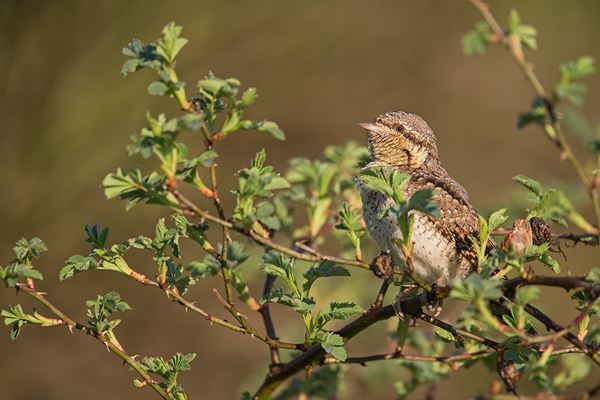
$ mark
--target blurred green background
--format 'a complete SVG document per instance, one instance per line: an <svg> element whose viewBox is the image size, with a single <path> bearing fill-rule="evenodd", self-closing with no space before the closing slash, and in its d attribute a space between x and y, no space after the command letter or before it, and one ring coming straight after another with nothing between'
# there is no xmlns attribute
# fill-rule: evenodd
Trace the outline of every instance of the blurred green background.
<svg viewBox="0 0 600 400"><path fill-rule="evenodd" d="M124 149L130 135L145 126L145 109L172 117L181 114L174 100L146 95L146 87L155 77L147 70L124 79L118 74L125 59L120 50L133 38L153 43L166 23L173 20L184 27L182 35L190 40L179 56L178 72L191 97L195 83L211 70L220 78L237 77L243 88L257 87L260 98L247 112L249 118L275 120L288 136L284 143L257 132L240 132L218 146L222 191L235 183L233 174L265 147L269 163L283 173L290 157L319 158L325 146L352 140L365 143L365 132L355 123L372 120L383 112L400 109L420 114L436 132L442 161L448 172L468 190L472 203L484 215L506 204L521 204L508 210L512 219L523 216L525 191L510 180L520 172L548 186L567 188L578 179L569 166L559 161L559 151L534 127L517 132L515 125L517 113L527 110L534 93L504 49L495 46L483 57L464 57L459 40L481 17L468 1L297 1L192 1L65 1L43 2L5 0L0 3L0 167L3 179L0 200L0 261L4 266L13 258L12 247L19 238L41 237L50 249L35 266L43 272L46 280L38 285L56 305L79 322L86 322L84 302L115 289L134 310L119 316L125 322L115 331L128 353L170 358L176 351L199 353L190 372L183 373L180 379L190 398L237 398L243 390L255 391L267 371L268 353L265 344L214 326L171 303L163 294L112 273L90 272L58 284L58 273L67 257L90 251L82 229L88 221L112 227L111 243L140 235L152 235L157 218L168 215L167 209L139 206L126 213L122 202L105 200L100 184L105 174L140 163L140 158L128 158ZM72 336L66 328L27 327L15 343L9 339L9 326L0 333L0 397L7 399L110 399L154 398L150 389L136 389L131 382L136 377L100 344L76 331ZM518 7L523 22L539 29L539 52L526 52L543 84L550 90L558 75L558 63L587 54L599 60L600 3L594 0L571 2L548 0L541 2L492 1L492 11L504 26L510 7ZM394 397L391 381L410 376L391 361L364 368L353 366L342 399ZM457 372L438 386L439 398L454 399L488 391L492 376L481 368ZM349 300L359 284L370 287L359 300L364 308L372 301L379 281L369 273L353 270L353 281L330 281L319 287ZM384 335L395 326L393 321L371 329L368 338L348 348L350 355L381 353L394 348ZM579 274L598 264L598 249L579 247L565 249L569 260L559 260L563 268ZM222 289L222 282L215 279L198 284L189 295L207 312L226 318L226 313L212 294L212 288ZM590 89L582 113L594 127L600 119L600 78L597 74L585 80ZM563 292L549 290L547 312L565 324L573 316L572 301ZM293 341L298 321L275 309L281 338ZM26 296L0 289L0 308L20 303L28 310L37 305ZM134 268L150 276L156 271L150 258L138 258ZM567 130L576 154L585 157L585 148L575 132ZM581 192L568 190L573 199L584 199L580 209L588 217L591 213ZM250 262L247 275L257 277L254 295L260 298L261 284ZM187 262L202 255L184 247ZM441 317L453 319L452 306ZM260 320L252 315L252 324L262 326ZM228 196L225 206L233 205L233 196ZM595 381L591 376L578 388ZM524 391L535 390L523 382Z"/></svg>

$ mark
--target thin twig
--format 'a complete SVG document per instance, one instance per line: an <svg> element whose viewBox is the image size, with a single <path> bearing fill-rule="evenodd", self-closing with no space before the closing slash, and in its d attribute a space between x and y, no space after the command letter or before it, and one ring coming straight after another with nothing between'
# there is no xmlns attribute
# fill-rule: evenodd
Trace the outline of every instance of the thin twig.
<svg viewBox="0 0 600 400"><path fill-rule="evenodd" d="M236 332L249 334L268 344L271 347L282 348L294 350L303 350L304 346L301 344L288 343L275 340L251 327L239 313L236 313L236 320L243 320L241 328L222 319L213 316L207 313L198 307L193 303L186 300L179 294L167 287L162 289L158 283L147 278L143 282L132 275L133 278L148 286L155 287L167 292L168 295L176 300L181 305L192 311L197 313L212 323L215 323ZM225 309L229 303L224 302Z"/></svg>
<svg viewBox="0 0 600 400"><path fill-rule="evenodd" d="M563 233L551 232L550 235L553 238L559 238L572 241L576 243L580 242L589 245L595 246L599 244L599 240L598 236L587 234L579 235L571 233ZM490 233L491 235L500 236L504 236L512 230L500 228L495 230Z"/></svg>
<svg viewBox="0 0 600 400"><path fill-rule="evenodd" d="M195 215L203 219L228 228L231 230L249 237L262 245L270 247L272 249L288 255L298 260L313 262L325 261L327 260L332 261L338 264L356 267L367 270L371 270L370 264L364 262L326 255L316 252L320 255L314 255L306 253L302 253L277 243L268 238L264 237L253 230L247 230L221 218L212 215L208 212L201 209L182 194L176 188L172 193L179 199L188 210L189 214Z"/></svg>
<svg viewBox="0 0 600 400"><path fill-rule="evenodd" d="M382 307L386 293L389 287L390 283L390 279L384 279L383 281L377 297L376 300L372 306L372 308L378 308Z"/></svg>
<svg viewBox="0 0 600 400"><path fill-rule="evenodd" d="M545 112L547 120L545 123L555 134L554 142L560 149L564 158L571 164L590 196L596 220L596 227L594 232L588 232L598 235L600 226L600 204L596 190L588 176L575 156L565 138L557 115L554 109L554 104L547 94L539 80L533 71L533 65L527 62L522 52L518 50L520 43L514 43L506 34L500 26L490 11L488 5L481 0L469 0L479 11L491 28L497 38L500 38L499 42L504 46L517 64L533 87L538 96L544 100Z"/></svg>
<svg viewBox="0 0 600 400"><path fill-rule="evenodd" d="M170 399L169 395L159 386L158 382L154 381L148 374L133 358L126 354L122 347L114 343L103 334L98 332L71 319L51 303L39 292L34 289L29 288L27 285L18 283L16 286L17 290L25 293L31 296L44 305L64 322L64 324L70 327L83 332L87 335L95 338L106 346L108 349L119 357L133 369L143 378L145 383L151 387L164 399ZM155 282L156 286L159 287L158 283Z"/></svg>
<svg viewBox="0 0 600 400"><path fill-rule="evenodd" d="M260 307L259 311L262 315L266 330L269 337L275 340L278 340L270 312L269 303L265 303ZM271 292L272 287L275 280L277 276L267 274L265 279L265 283L263 292L263 296L264 296ZM271 364L280 364L281 362L279 351L277 347L270 347Z"/></svg>
<svg viewBox="0 0 600 400"><path fill-rule="evenodd" d="M562 331L564 328L559 324L553 320L548 317L538 309L528 304L524 307L525 311L544 324L548 330L553 330L557 332ZM567 332L563 337L584 352L598 365L600 365L600 356L596 350L590 348L578 338L573 333Z"/></svg>
<svg viewBox="0 0 600 400"><path fill-rule="evenodd" d="M587 400L600 394L600 383L589 390L570 394L553 394L545 392L541 392L531 396L521 396L510 394L483 394L464 400Z"/></svg>

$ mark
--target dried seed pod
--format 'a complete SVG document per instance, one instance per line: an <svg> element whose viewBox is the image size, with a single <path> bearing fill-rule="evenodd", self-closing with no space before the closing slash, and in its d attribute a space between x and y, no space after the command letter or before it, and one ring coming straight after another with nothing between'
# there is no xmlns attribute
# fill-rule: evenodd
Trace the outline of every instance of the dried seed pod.
<svg viewBox="0 0 600 400"><path fill-rule="evenodd" d="M537 217L532 217L529 221L531 227L533 242L534 245L540 245L544 243L550 242L551 237L550 234L550 228L548 223L542 219Z"/></svg>
<svg viewBox="0 0 600 400"><path fill-rule="evenodd" d="M532 230L531 226L528 221L524 220L515 220L512 228L503 240L501 244L502 251L508 251L508 244L511 243L518 254L520 254L524 248L532 245Z"/></svg>
<svg viewBox="0 0 600 400"><path fill-rule="evenodd" d="M520 373L515 366L513 360L504 360L504 351L501 351L498 356L496 360L496 369L504 383L505 383L507 392L511 392L516 394L516 384L522 375L522 370Z"/></svg>
<svg viewBox="0 0 600 400"><path fill-rule="evenodd" d="M370 265L372 270L376 276L380 278L387 279L391 278L394 274L394 270L396 266L392 257L389 252L384 252L382 251L374 258Z"/></svg>

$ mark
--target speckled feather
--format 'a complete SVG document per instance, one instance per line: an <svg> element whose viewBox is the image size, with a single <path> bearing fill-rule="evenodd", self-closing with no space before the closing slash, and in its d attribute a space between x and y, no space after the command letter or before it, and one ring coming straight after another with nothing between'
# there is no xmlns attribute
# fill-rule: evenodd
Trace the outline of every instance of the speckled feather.
<svg viewBox="0 0 600 400"><path fill-rule="evenodd" d="M426 282L446 285L457 279L462 279L477 268L477 255L469 234L479 238L479 225L477 213L468 201L468 195L464 188L450 177L443 167L439 159L434 134L425 121L415 114L400 111L383 114L372 123L359 124L369 131L368 143L372 161L366 168L373 166L388 166L408 176L410 180L404 188L403 195L407 199L417 191L426 188L436 188L440 193L432 199L440 206L440 220L416 212L412 238L415 245L413 252L413 265L418 276ZM360 186L363 205L363 216L370 234L384 251L389 250L395 261L400 267L406 268L406 264L400 248L392 242L392 238L402 238L396 219L391 218L377 219L379 212L392 205L394 200L386 196L368 189L361 182ZM488 251L496 247L496 243L490 238L486 246ZM402 126L402 130L398 133L398 126Z"/></svg>

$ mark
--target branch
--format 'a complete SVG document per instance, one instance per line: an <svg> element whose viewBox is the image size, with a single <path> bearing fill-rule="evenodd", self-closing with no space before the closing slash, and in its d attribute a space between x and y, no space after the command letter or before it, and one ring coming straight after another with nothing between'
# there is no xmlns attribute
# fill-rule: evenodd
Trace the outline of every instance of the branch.
<svg viewBox="0 0 600 400"><path fill-rule="evenodd" d="M532 64L526 61L519 42L512 41L505 33L489 10L489 6L481 0L469 0L479 11L489 25L501 44L506 48L533 87L538 96L544 100L546 118L547 120L546 125L555 132L555 137L554 142L560 149L564 157L572 166L590 195L592 205L596 219L596 228L594 234L598 235L600 226L600 205L595 187L586 174L583 168L573 153L563 134L559 119L554 109L554 104L547 94L534 72Z"/></svg>
<svg viewBox="0 0 600 400"><path fill-rule="evenodd" d="M107 349L117 355L143 378L145 383L152 387L163 399L170 400L169 396L132 357L128 356L122 347L107 339L105 335L72 320L52 304L39 292L34 289L30 288L26 284L16 283L17 290L28 294L44 305L57 316L72 330L73 328L83 332L87 335L93 337L105 345Z"/></svg>
<svg viewBox="0 0 600 400"><path fill-rule="evenodd" d="M248 334L259 339L267 344L271 347L295 350L303 350L304 348L302 344L287 343L272 339L272 338L260 332L249 325L243 316L236 312L236 319L241 320L242 327L234 325L226 321L208 314L193 303L186 300L178 293L168 287L162 288L160 284L147 278L142 280L132 274L131 276L142 284L160 289L166 292L168 296L173 298L181 305L199 314L212 323L220 325L236 332ZM228 304L227 302L223 302L223 304L227 309ZM232 310L228 309L231 313Z"/></svg>
<svg viewBox="0 0 600 400"><path fill-rule="evenodd" d="M385 360L398 359L425 362L438 362L451 364L453 362L469 360L496 353L496 350L491 348L473 353L468 353L442 357L438 357L418 356L408 355L397 352L385 354L361 357L349 357L343 362L327 355L321 362L323 364L359 364L365 366L367 362ZM550 356L556 356L565 354L584 353L584 351L574 347L569 347L552 351Z"/></svg>
<svg viewBox="0 0 600 400"><path fill-rule="evenodd" d="M587 400L600 394L600 384L599 384L589 390L570 394L563 394L559 395L541 392L533 396L523 396L508 394L484 394L464 400Z"/></svg>
<svg viewBox="0 0 600 400"><path fill-rule="evenodd" d="M590 294L594 299L600 297L600 286L595 286L586 281L581 277L563 277L551 276L531 275L527 275L511 279L503 282L500 287L504 292L516 290L518 287L528 285L535 285L557 287L561 287L568 291L570 290L579 289L583 290Z"/></svg>
<svg viewBox="0 0 600 400"><path fill-rule="evenodd" d="M564 328L560 325L548 317L536 308L528 304L524 307L525 311L544 324L548 330L553 330L560 333ZM564 336L566 340L567 340L587 354L597 365L600 365L600 357L598 353L598 349L592 349L590 348L572 333L568 332Z"/></svg>
<svg viewBox="0 0 600 400"><path fill-rule="evenodd" d="M473 359L495 353L496 351L492 349L487 349L478 352L441 357L416 356L403 354L398 352L372 356L348 358L343 362L332 357L328 356L323 359L322 364L359 364L366 366L367 362L375 361L396 359L426 362L440 362L449 364L458 361L463 361Z"/></svg>
<svg viewBox="0 0 600 400"><path fill-rule="evenodd" d="M326 354L325 350L319 345L314 345L304 354L284 365L272 365L270 372L262 385L254 395L253 399L267 399L280 384L287 379L308 366L320 363ZM339 330L335 332L343 338L345 342L375 323L388 319L396 315L392 305L370 309L363 315ZM402 302L402 309L405 314L414 314L419 313L418 317L424 320L456 334L482 343L494 349L502 348L501 344L460 329L455 329L448 324L426 315L420 311L422 306L420 295ZM448 296L451 288L436 288L430 292L423 293L432 302Z"/></svg>
<svg viewBox="0 0 600 400"><path fill-rule="evenodd" d="M345 265L371 270L371 266L367 263L323 254L317 252L313 250L314 254L302 253L274 242L269 238L264 237L253 230L247 230L221 218L212 215L208 212L201 209L176 189L172 189L172 192L187 209L187 213L199 217L203 220L207 220L239 233L250 238L259 243L272 249L288 255L298 260L313 262L326 261L332 261L338 264Z"/></svg>
<svg viewBox="0 0 600 400"><path fill-rule="evenodd" d="M259 311L263 318L264 323L267 331L267 335L274 340L278 340L270 312L269 303L265 303L260 307ZM267 274L266 276L264 289L263 292L263 297L269 293L270 293L274 282L277 276ZM271 360L271 364L280 364L281 362L279 352L277 347L270 347Z"/></svg>
<svg viewBox="0 0 600 400"><path fill-rule="evenodd" d="M550 236L554 238L560 238L573 241L575 244L580 242L588 245L597 246L599 243L599 237L588 234L579 235L571 233L563 233L551 232ZM495 230L489 234L499 236L504 236L512 230L500 228Z"/></svg>

